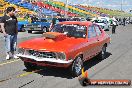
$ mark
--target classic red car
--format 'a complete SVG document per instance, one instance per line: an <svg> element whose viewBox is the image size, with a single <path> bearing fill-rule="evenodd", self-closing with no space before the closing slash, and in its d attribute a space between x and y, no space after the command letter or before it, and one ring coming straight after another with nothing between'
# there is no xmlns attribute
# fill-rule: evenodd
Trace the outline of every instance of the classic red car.
<svg viewBox="0 0 132 88"><path fill-rule="evenodd" d="M90 59L95 56L96 56L100 59L104 59L106 54L106 48L110 42L110 38L108 34L99 27L98 25L91 22L87 22L71 21L64 21L66 22L61 22L53 27L50 32L44 33L42 38L37 38L25 41L19 44L19 47L17 57L18 55L23 62L24 60L24 64L27 69L33 69L37 66L42 66L59 67L70 68L71 71L74 76L78 76L81 72L81 70L83 66L83 62L84 62Z"/></svg>

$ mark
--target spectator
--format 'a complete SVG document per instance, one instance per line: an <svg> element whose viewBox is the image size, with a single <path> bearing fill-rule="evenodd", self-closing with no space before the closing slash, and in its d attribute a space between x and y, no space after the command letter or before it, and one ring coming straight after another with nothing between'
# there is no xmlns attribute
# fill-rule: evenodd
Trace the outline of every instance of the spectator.
<svg viewBox="0 0 132 88"><path fill-rule="evenodd" d="M59 19L61 15L62 14L57 14L56 18L54 18L53 17L52 22L50 26L49 31L50 31L53 26L59 22L58 18Z"/></svg>
<svg viewBox="0 0 132 88"><path fill-rule="evenodd" d="M112 34L115 34L116 26L119 26L117 25L117 21L113 16L112 21Z"/></svg>
<svg viewBox="0 0 132 88"><path fill-rule="evenodd" d="M123 21L123 26L127 25L126 24L126 18L124 16Z"/></svg>
<svg viewBox="0 0 132 88"><path fill-rule="evenodd" d="M6 11L6 13L1 19L0 24L2 29L3 35L4 33L5 42L6 56L6 58L7 60L11 58L11 57L15 58L19 58L16 56L15 57L14 51L16 50L17 38L18 31L17 27L18 23L17 25L18 22L17 19L14 14L15 10L15 8L13 7L8 7Z"/></svg>
<svg viewBox="0 0 132 88"><path fill-rule="evenodd" d="M34 14L31 18L31 23L36 22L38 20L36 16Z"/></svg>

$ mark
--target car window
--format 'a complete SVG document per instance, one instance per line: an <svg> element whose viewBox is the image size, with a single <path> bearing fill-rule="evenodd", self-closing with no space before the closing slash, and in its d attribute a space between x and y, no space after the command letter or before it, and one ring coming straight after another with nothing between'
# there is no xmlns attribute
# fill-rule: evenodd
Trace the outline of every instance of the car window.
<svg viewBox="0 0 132 88"><path fill-rule="evenodd" d="M78 25L69 24L65 25L61 24L56 24L51 30L51 32L56 32L63 33L70 37L82 38L86 38L86 26Z"/></svg>
<svg viewBox="0 0 132 88"><path fill-rule="evenodd" d="M88 38L96 37L96 33L93 25L89 27L88 32Z"/></svg>
<svg viewBox="0 0 132 88"><path fill-rule="evenodd" d="M97 25L93 26L95 27L96 32L98 36L101 35L101 32L98 26Z"/></svg>
<svg viewBox="0 0 132 88"><path fill-rule="evenodd" d="M47 20L45 19L41 19L41 22L47 22Z"/></svg>

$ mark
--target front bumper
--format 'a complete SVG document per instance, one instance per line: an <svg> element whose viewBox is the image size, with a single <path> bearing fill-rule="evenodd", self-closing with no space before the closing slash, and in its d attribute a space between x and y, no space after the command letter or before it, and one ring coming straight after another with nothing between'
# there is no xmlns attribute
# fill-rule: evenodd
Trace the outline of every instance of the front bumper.
<svg viewBox="0 0 132 88"><path fill-rule="evenodd" d="M41 25L27 25L25 26L24 27L24 28L28 28L28 30L41 30Z"/></svg>
<svg viewBox="0 0 132 88"><path fill-rule="evenodd" d="M73 60L70 60L66 61L53 58L40 58L38 57L25 55L17 54L17 55L22 61L27 62L41 66L47 66L58 67L62 67L66 68L70 66L71 65Z"/></svg>

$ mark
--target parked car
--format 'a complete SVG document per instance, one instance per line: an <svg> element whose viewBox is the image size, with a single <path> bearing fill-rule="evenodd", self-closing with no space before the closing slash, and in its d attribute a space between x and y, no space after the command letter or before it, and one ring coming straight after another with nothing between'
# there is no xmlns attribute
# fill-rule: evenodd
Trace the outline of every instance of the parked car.
<svg viewBox="0 0 132 88"><path fill-rule="evenodd" d="M87 21L85 18L81 17L73 17L71 18L58 18L59 22L68 21Z"/></svg>
<svg viewBox="0 0 132 88"><path fill-rule="evenodd" d="M93 22L99 25L102 29L107 30L108 30L109 32L110 26L109 22L105 19L95 19Z"/></svg>
<svg viewBox="0 0 132 88"><path fill-rule="evenodd" d="M27 19L20 17L17 18L18 22L18 31L26 31L26 28L25 30L24 25L28 24L29 23Z"/></svg>
<svg viewBox="0 0 132 88"><path fill-rule="evenodd" d="M32 31L37 31L48 32L49 26L50 28L51 20L51 19L46 18L43 18L39 19L32 23L28 24L23 27L28 28L27 31L28 29L28 33L32 33Z"/></svg>
<svg viewBox="0 0 132 88"><path fill-rule="evenodd" d="M26 28L25 30L24 25L28 24L29 22L26 20L22 21L18 21L18 31L26 31Z"/></svg>
<svg viewBox="0 0 132 88"><path fill-rule="evenodd" d="M99 58L97 59L104 59L106 55L106 49L109 43L110 43L110 39L109 35L96 24L95 24L91 22L70 21L64 21L66 22L61 22L53 27L50 32L47 32L43 34L43 36L44 37L31 39L20 43L18 47L18 52L17 56L23 61L26 68L29 69L36 69L36 66L43 66L58 67L69 68L73 76L77 76L81 74L81 70L84 62L96 56Z"/></svg>

